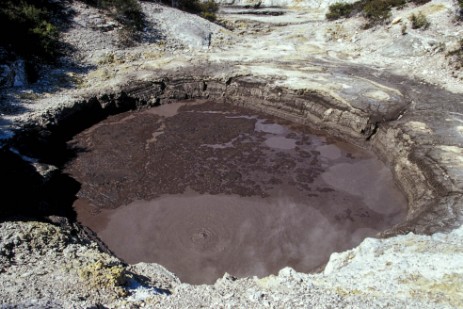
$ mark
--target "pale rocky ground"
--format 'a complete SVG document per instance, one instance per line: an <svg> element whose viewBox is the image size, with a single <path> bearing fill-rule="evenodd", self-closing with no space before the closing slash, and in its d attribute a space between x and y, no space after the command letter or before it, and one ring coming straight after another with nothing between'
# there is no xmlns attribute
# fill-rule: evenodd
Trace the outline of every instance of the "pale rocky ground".
<svg viewBox="0 0 463 309"><path fill-rule="evenodd" d="M454 49L463 33L463 24L455 22L456 3L448 0L435 0L421 7L409 6L392 14L392 23L367 30L362 30L363 18L326 22L324 17L329 1L263 0L260 6L285 6L267 9L286 12L280 16L242 15L239 7L224 7L221 20L234 30L229 30L182 12L153 3L142 3L152 30L146 34L144 44L128 49L119 48L115 36L118 26L91 8L75 3L77 14L74 25L64 39L78 49L75 55L85 68L80 70L56 70L34 87L18 87L4 95L15 101L16 108L2 108L1 133L7 137L10 129L47 111L52 112L90 94L115 92L133 79L151 81L166 71L181 74L186 69L207 64L214 68L224 68L209 74L225 80L232 76L251 76L258 80L272 80L273 85L297 89L316 89L347 103L367 97L374 102L394 102L406 95L384 85L336 70L351 65L368 66L380 72L386 71L428 82L455 94L463 94L462 73L450 65L446 53ZM424 236L411 233L386 239L367 239L354 249L332 255L323 272L316 274L302 274L286 268L277 277L236 279L226 276L213 285L193 286L181 283L175 276L158 265L143 264L126 265L83 240L72 229L39 222L2 222L0 226L0 289L2 305L6 307L55 308L69 307L84 308L100 305L124 308L150 307L275 308L463 308L463 226L449 232ZM458 143L439 148L452 168L446 171L454 181L455 191L460 190L461 150L462 144L460 125ZM431 23L429 30L412 30L408 18L410 13L424 11ZM407 125L426 135L433 132L433 126L416 120ZM253 5L258 1L223 0L224 4ZM455 113L445 121L463 123L462 114ZM50 87L50 80L62 83L63 87ZM402 34L402 25L407 26L407 35ZM443 132L454 137L456 131Z"/></svg>
<svg viewBox="0 0 463 309"><path fill-rule="evenodd" d="M2 293L2 303L5 307L16 306L20 308L61 308L65 307L84 308L103 304L111 308L159 307L164 308L303 308L461 308L463 304L463 242L463 227L448 234L437 233L432 236L423 236L410 234L381 240L368 238L355 248L342 253L333 253L324 271L318 274L302 274L288 268L281 270L278 275L260 278L235 279L226 275L213 285L192 286L180 283L176 277L158 265L142 264L126 266L115 258L99 251L95 245L85 244L69 230L64 230L50 224L35 222L5 222L0 225L1 255L0 289Z"/></svg>

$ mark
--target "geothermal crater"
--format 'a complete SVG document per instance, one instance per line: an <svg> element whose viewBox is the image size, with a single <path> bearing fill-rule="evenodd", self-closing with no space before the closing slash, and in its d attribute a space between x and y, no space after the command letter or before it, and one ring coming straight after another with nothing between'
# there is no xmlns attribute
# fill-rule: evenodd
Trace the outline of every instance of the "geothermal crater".
<svg viewBox="0 0 463 309"><path fill-rule="evenodd" d="M346 250L359 244L365 237L374 235L402 221L406 212L406 200L395 186L391 173L374 155L362 149L323 135L304 126L240 107L208 101L192 100L163 105L155 108L127 112L110 117L75 136L67 145L78 154L64 170L80 183L81 187L74 205L79 221L93 230L117 256L130 263L151 262L162 264L179 276L182 281L192 283L212 283L226 272L238 277L269 275L288 265L302 272L313 271L325 263L332 252Z"/></svg>

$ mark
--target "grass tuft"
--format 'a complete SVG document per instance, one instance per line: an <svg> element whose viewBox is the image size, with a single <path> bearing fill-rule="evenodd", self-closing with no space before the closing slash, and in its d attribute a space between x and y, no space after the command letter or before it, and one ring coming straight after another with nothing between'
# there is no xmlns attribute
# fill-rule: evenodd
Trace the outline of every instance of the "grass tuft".
<svg viewBox="0 0 463 309"><path fill-rule="evenodd" d="M348 3L341 3L339 2L329 6L329 10L327 14L326 13L326 18L329 20L336 20L342 18L349 18L352 13L354 8L352 4Z"/></svg>
<svg viewBox="0 0 463 309"><path fill-rule="evenodd" d="M412 25L412 29L425 29L429 28L430 24L430 23L425 15L421 12L417 13L419 14L413 14L409 16L409 20L411 21Z"/></svg>

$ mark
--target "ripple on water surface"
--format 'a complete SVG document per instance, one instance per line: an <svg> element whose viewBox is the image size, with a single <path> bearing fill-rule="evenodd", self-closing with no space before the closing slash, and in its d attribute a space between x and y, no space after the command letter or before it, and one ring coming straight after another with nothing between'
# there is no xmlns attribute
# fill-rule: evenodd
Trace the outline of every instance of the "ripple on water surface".
<svg viewBox="0 0 463 309"><path fill-rule="evenodd" d="M263 276L276 272L283 267L290 266L299 271L311 271L325 263L332 252L348 249L358 244L361 240L397 223L404 217L406 201L394 185L390 172L377 158L361 149L326 137L315 135L307 129L257 112L222 104L207 102L177 103L146 110L116 115L79 134L69 143L69 147L82 150L66 168L67 172L82 184L75 206L80 221L94 230L114 253L128 262L155 262L165 266L184 281L192 283L212 283L226 272L239 277L256 275Z"/></svg>

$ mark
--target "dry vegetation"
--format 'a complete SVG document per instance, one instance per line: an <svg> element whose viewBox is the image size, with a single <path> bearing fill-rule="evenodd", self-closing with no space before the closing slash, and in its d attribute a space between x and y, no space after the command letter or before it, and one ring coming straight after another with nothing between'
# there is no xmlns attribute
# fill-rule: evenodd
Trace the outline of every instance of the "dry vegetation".
<svg viewBox="0 0 463 309"><path fill-rule="evenodd" d="M389 19L391 15L391 9L398 7L398 8L402 7L408 3L414 3L417 5L423 5L431 0L361 0L351 4L345 3L335 3L329 7L329 11L326 15L327 19L332 20L343 18L348 18L357 15L363 15L368 21L366 25L366 28L382 23Z"/></svg>

